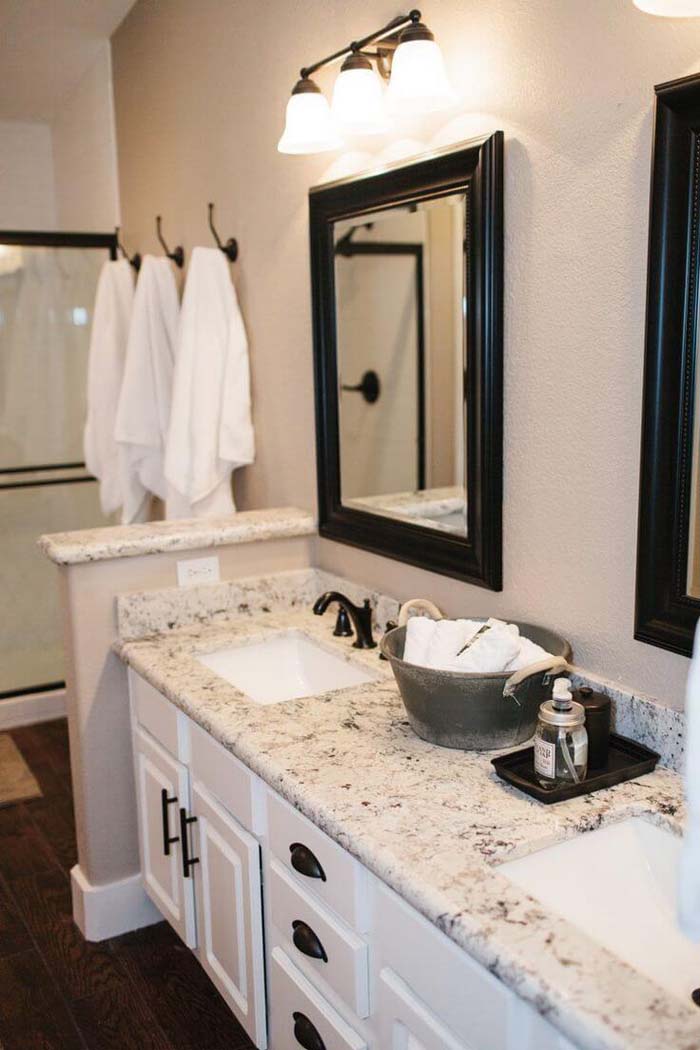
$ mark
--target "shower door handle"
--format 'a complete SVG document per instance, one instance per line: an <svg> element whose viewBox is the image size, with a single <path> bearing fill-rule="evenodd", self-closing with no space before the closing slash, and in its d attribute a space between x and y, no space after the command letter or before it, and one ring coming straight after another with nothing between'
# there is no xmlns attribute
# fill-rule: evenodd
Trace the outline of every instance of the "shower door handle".
<svg viewBox="0 0 700 1050"><path fill-rule="evenodd" d="M354 385L346 384L341 384L341 390L345 392L359 392L367 403L372 404L376 402L379 398L381 393L381 383L378 374L372 370L368 370L363 375L360 382Z"/></svg>

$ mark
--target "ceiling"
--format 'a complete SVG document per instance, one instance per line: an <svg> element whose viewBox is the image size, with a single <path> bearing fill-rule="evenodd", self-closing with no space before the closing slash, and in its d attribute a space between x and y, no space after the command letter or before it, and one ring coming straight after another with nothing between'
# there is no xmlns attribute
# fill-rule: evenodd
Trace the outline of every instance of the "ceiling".
<svg viewBox="0 0 700 1050"><path fill-rule="evenodd" d="M0 0L0 120L51 121L58 107L94 61L101 45L114 32L136 0Z"/></svg>

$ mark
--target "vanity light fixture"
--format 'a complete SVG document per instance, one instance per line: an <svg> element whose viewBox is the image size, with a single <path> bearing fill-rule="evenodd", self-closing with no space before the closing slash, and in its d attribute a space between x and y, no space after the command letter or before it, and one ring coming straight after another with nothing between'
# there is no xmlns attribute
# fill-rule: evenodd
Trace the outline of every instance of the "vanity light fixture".
<svg viewBox="0 0 700 1050"><path fill-rule="evenodd" d="M404 110L419 114L426 114L446 109L454 103L455 99L449 83L442 53L429 28L419 20L414 22L401 33L393 59L388 91L389 108L394 112Z"/></svg>
<svg viewBox="0 0 700 1050"><path fill-rule="evenodd" d="M293 89L292 94L287 104L285 128L278 144L279 152L291 154L310 154L341 148L342 141L335 127L328 102L318 86L303 69L301 75Z"/></svg>
<svg viewBox="0 0 700 1050"><path fill-rule="evenodd" d="M357 134L379 134L389 130L385 112L385 89L369 58L358 52L353 52L344 60L334 86L331 107L332 116L343 130Z"/></svg>
<svg viewBox="0 0 700 1050"><path fill-rule="evenodd" d="M432 33L421 20L421 12L415 8L407 15L398 16L378 30L346 46L315 63L302 69L287 106L285 128L277 148L281 153L308 154L341 148L343 132L358 134L376 134L388 130L384 101L386 93L393 113L425 114L447 108L454 103L454 96L450 88L442 55ZM334 87L332 107L311 77L318 69L344 59ZM389 82L388 92L384 91L380 76Z"/></svg>
<svg viewBox="0 0 700 1050"><path fill-rule="evenodd" d="M677 18L692 17L700 17L700 0L634 0L635 7L646 13L661 17Z"/></svg>

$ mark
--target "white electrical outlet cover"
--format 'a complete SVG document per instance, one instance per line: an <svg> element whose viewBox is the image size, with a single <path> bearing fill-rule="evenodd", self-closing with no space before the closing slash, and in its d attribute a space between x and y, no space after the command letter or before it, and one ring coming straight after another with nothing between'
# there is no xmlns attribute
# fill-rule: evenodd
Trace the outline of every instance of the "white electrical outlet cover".
<svg viewBox="0 0 700 1050"><path fill-rule="evenodd" d="M220 578L219 556L210 556L210 557L182 560L177 562L177 578L179 586L187 586L219 582Z"/></svg>

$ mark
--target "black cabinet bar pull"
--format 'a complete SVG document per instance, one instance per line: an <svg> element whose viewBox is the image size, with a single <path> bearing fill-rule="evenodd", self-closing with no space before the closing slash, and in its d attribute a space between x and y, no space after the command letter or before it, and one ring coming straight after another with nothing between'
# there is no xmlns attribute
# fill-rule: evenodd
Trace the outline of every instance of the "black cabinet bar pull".
<svg viewBox="0 0 700 1050"><path fill-rule="evenodd" d="M300 873L308 877L320 879L324 882L326 881L325 873L321 865L311 850L301 843L296 843L290 844L291 863L293 868Z"/></svg>
<svg viewBox="0 0 700 1050"><path fill-rule="evenodd" d="M182 861L183 877L190 878L190 868L199 862L199 857L190 857L189 852L188 825L197 822L197 816L187 817L185 808L180 808L180 834L182 850Z"/></svg>
<svg viewBox="0 0 700 1050"><path fill-rule="evenodd" d="M170 848L171 844L179 841L179 836L170 836L169 829L168 806L177 802L177 796L169 797L166 787L161 790L162 833L163 831L163 851L165 856L169 856L171 851Z"/></svg>
<svg viewBox="0 0 700 1050"><path fill-rule="evenodd" d="M294 1025L294 1035L298 1043L306 1050L326 1050L325 1044L319 1033L311 1021L302 1013L297 1011L293 1013Z"/></svg>
<svg viewBox="0 0 700 1050"><path fill-rule="evenodd" d="M324 963L328 962L328 956L320 940L317 935L309 925L301 920L294 920L292 924L293 932L292 940L296 948L301 952L309 957L317 959L321 959Z"/></svg>

